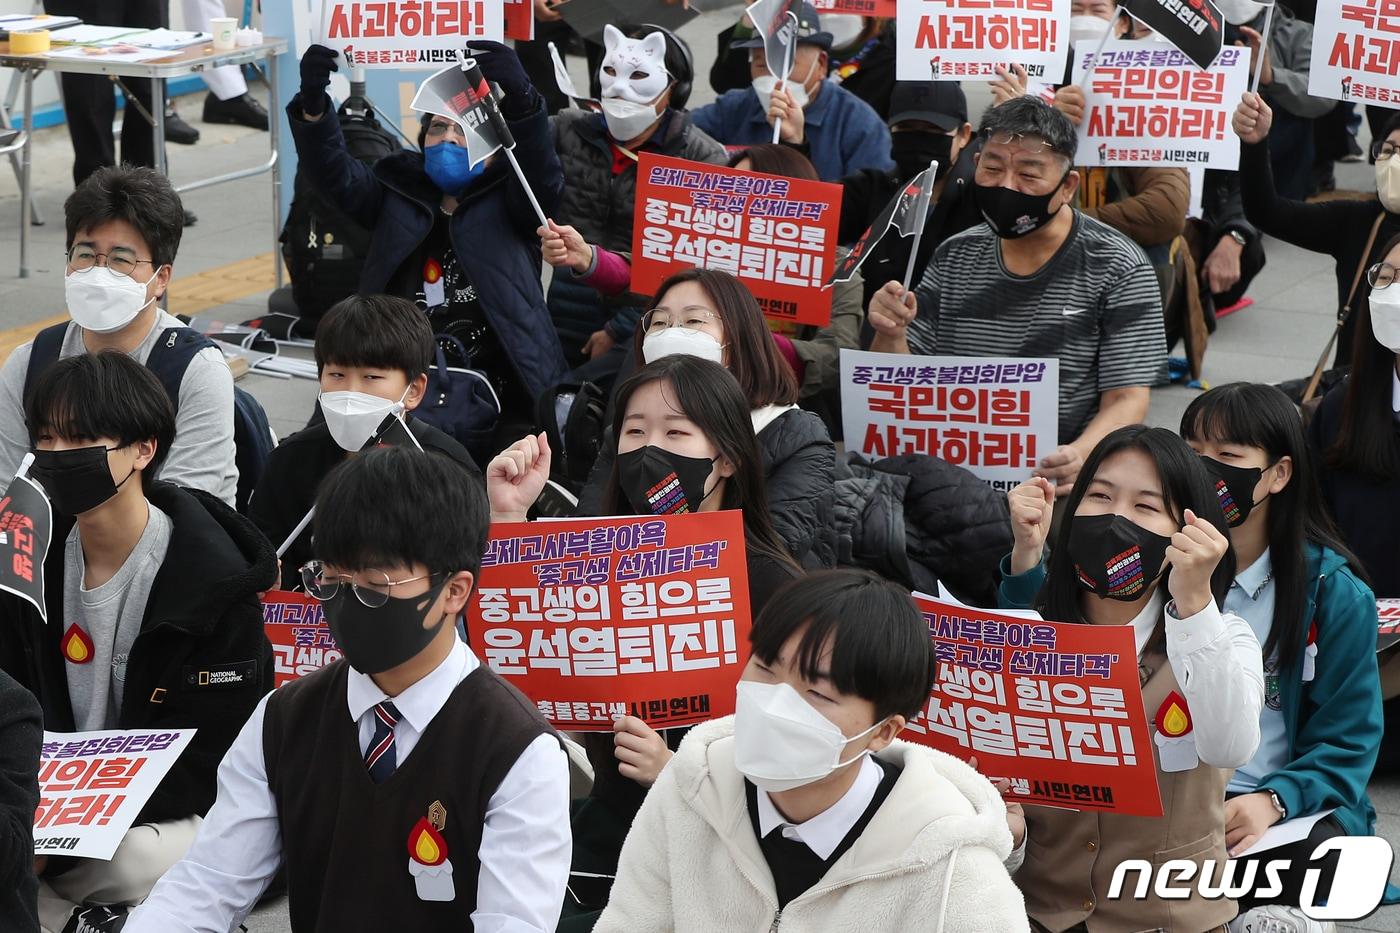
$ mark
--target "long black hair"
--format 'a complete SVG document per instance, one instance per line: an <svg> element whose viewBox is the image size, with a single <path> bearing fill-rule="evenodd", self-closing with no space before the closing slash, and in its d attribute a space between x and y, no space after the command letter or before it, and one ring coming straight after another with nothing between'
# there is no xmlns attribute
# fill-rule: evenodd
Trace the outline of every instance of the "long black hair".
<svg viewBox="0 0 1400 933"><path fill-rule="evenodd" d="M1304 617L1310 579L1306 564L1306 547L1308 543L1333 549L1349 563L1354 573L1363 574L1361 564L1343 544L1323 502L1310 449L1306 442L1298 411L1280 389L1264 384L1234 383L1220 386L1196 397L1187 408L1181 421L1181 435L1187 440L1212 441L1262 449L1272 464L1287 456L1293 461L1292 477L1283 490L1274 494L1268 510L1267 533L1276 592L1274 619L1262 650L1266 660L1277 652L1278 670L1286 670L1296 659L1310 621Z"/></svg>
<svg viewBox="0 0 1400 933"><path fill-rule="evenodd" d="M1400 437L1396 430L1392 405L1392 388L1396 364L1396 353L1382 345L1375 338L1368 306L1352 310L1357 319L1353 339L1352 368L1347 382L1338 434L1332 444L1324 453L1324 461L1330 468L1354 471L1379 482L1389 481L1400 474ZM1381 255L1383 259L1400 245L1400 234L1388 241Z"/></svg>
<svg viewBox="0 0 1400 933"><path fill-rule="evenodd" d="M641 388L655 382L666 382L672 400L735 469L725 483L720 508L742 510L747 548L784 564L796 566L783 540L774 529L769 512L762 458L753 427L749 404L733 375L720 364L683 354L675 354L653 361L630 376L617 390L613 424L614 444L620 444L625 417L632 396ZM630 508L620 482L617 458L601 497L602 514L624 514Z"/></svg>
<svg viewBox="0 0 1400 933"><path fill-rule="evenodd" d="M1167 429L1133 425L1117 429L1103 438L1088 456L1065 503L1065 511L1048 564L1046 581L1039 596L1037 608L1048 618L1058 621L1085 622L1082 599L1087 594L1078 581L1069 550L1070 535L1076 512L1090 484L1105 460L1122 451L1134 450L1143 453L1156 465L1165 507L1179 527L1184 521L1184 512L1188 509L1213 525L1228 538L1228 526L1215 491L1215 486L1198 457L1181 438ZM1230 547L1217 565L1211 579L1211 591L1218 605L1222 603L1235 574L1235 551ZM1159 622L1151 643L1159 645L1164 637L1163 622ZM1170 567L1162 575L1161 585L1165 587Z"/></svg>

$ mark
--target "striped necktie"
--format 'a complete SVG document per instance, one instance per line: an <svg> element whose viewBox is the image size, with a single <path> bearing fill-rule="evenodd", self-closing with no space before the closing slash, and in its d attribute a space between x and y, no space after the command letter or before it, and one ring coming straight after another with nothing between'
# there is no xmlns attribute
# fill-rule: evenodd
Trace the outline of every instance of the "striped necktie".
<svg viewBox="0 0 1400 933"><path fill-rule="evenodd" d="M394 772L397 762L394 733L394 727L400 718L399 712L391 701L387 700L376 705L373 709L375 729L365 757L365 763L372 779L377 784L383 782Z"/></svg>

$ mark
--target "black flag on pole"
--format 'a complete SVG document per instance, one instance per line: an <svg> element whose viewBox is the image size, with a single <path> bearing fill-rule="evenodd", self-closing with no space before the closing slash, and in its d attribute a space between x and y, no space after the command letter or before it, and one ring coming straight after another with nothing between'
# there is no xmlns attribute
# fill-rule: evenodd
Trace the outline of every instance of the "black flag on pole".
<svg viewBox="0 0 1400 933"><path fill-rule="evenodd" d="M1223 45L1223 17L1213 0L1122 0L1121 7L1138 21L1153 29L1201 68L1206 70L1213 64Z"/></svg>
<svg viewBox="0 0 1400 933"><path fill-rule="evenodd" d="M35 606L41 616L47 623L47 610L45 598L44 566L52 534L52 514L49 502L41 487L28 477L16 476L0 499L0 589L20 597Z"/></svg>
<svg viewBox="0 0 1400 933"><path fill-rule="evenodd" d="M913 236L922 224L936 179L936 168L930 168L916 175L890 200L882 211L852 247L850 253L836 265L825 287L850 280L869 254L892 228L898 229L900 236ZM922 201L925 211L918 210Z"/></svg>

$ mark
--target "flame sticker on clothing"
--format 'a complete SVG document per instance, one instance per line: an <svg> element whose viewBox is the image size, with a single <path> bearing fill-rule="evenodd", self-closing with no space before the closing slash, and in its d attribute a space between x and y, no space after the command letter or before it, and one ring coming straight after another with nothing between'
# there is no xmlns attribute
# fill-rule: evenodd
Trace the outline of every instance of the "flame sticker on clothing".
<svg viewBox="0 0 1400 933"><path fill-rule="evenodd" d="M1192 722L1188 706L1184 698L1177 691L1171 691L1163 701L1158 710L1154 721L1158 731L1167 736L1175 738L1185 735L1192 730Z"/></svg>
<svg viewBox="0 0 1400 933"><path fill-rule="evenodd" d="M445 839L426 818L419 818L408 838L408 850L411 858L420 864L428 866L441 865L448 858L448 851Z"/></svg>
<svg viewBox="0 0 1400 933"><path fill-rule="evenodd" d="M67 661L74 664L86 664L91 662L95 652L94 645L89 635L74 622L67 629L61 641L61 652Z"/></svg>

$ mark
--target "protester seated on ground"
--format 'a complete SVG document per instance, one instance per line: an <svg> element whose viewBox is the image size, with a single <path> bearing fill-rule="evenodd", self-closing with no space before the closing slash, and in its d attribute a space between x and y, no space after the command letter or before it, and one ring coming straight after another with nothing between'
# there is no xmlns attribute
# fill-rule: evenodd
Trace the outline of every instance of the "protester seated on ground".
<svg viewBox="0 0 1400 933"><path fill-rule="evenodd" d="M488 531L487 506L479 478L447 458L401 446L372 450L343 462L328 476L317 497L314 559L301 572L308 593L323 604L326 621L345 657L268 695L256 707L219 769L219 796L188 856L173 867L134 915L124 933L222 933L237 929L280 868L286 872L292 930L400 930L428 933L468 930L551 931L560 911L569 859L568 766L559 737L527 699L483 664L458 635L458 621L473 594Z"/></svg>
<svg viewBox="0 0 1400 933"><path fill-rule="evenodd" d="M670 354L644 366L619 386L611 434L618 456L608 464L602 491L593 510L583 515L670 514L738 509L743 515L751 612L759 613L782 585L802 574L771 519L761 454L752 427L749 402L736 379L718 364L686 354ZM614 737L588 732L584 742L594 769L594 783L586 802L575 807L573 823L575 846L574 870L612 877L623 840L649 788L686 730L655 731L636 716L617 720ZM544 435L522 439L487 465L487 489L494 521L523 521L549 476L551 453ZM606 900L606 890L584 892L565 906L570 930L586 930Z"/></svg>
<svg viewBox="0 0 1400 933"><path fill-rule="evenodd" d="M423 114L417 150L396 152L367 167L348 153L335 109L326 92L339 52L313 44L301 58L301 89L285 108L301 166L316 178L320 188L373 233L359 287L361 295L388 294L416 301L427 311L434 333L452 336L464 345L465 359L455 351L446 362L482 372L492 385L502 407L497 423L496 449L534 428L534 400L567 372L539 282L541 270L536 211L507 159L500 152L471 167L461 125L442 116ZM514 154L542 209L548 214L557 208L563 185L559 161L551 144L544 101L530 84L514 52L499 43L473 40L472 46L483 75L501 89L500 109L515 140Z"/></svg>
<svg viewBox="0 0 1400 933"><path fill-rule="evenodd" d="M1314 123L1338 105L1337 101L1308 94L1313 38L1313 24L1296 17L1286 4L1264 4L1258 0L1223 0L1218 6L1226 22L1225 42L1249 46L1251 56L1251 69L1260 56L1260 38L1266 18L1271 15L1268 40L1258 83L1258 93L1274 112L1273 131L1268 141L1269 160L1278 194L1290 200L1302 200L1313 194L1313 171L1315 158ZM1247 174L1254 170L1241 161L1240 171Z"/></svg>
<svg viewBox="0 0 1400 933"><path fill-rule="evenodd" d="M950 81L896 82L890 100L891 157L895 164L895 170L864 169L840 179L844 190L838 240L850 246L868 230L889 202L935 158L939 163L933 197L912 272L914 282L919 282L934 250L947 238L983 221L971 193L975 166L966 98L958 83ZM904 279L914 240L891 233L869 251L861 269L864 280L864 306L868 306L875 292L887 281Z"/></svg>
<svg viewBox="0 0 1400 933"><path fill-rule="evenodd" d="M596 928L601 933L698 933L719 930L757 930L779 925L804 930L1027 930L1024 904L1002 863L1013 847L1004 805L992 786L965 764L946 754L896 740L903 727L927 704L936 666L925 622L909 596L894 585L861 571L839 570L815 574L784 587L755 620L750 636L751 653L737 688L736 714L696 727L661 774L626 838L611 899Z"/></svg>
<svg viewBox="0 0 1400 933"><path fill-rule="evenodd" d="M986 222L945 241L936 251L918 287L905 294L899 281L889 281L872 299L868 317L877 334L870 349L883 352L971 356L1054 357L1059 359L1059 447L1039 457L1037 474L1055 482L1057 495L1067 495L1089 451L1115 427L1141 422L1147 413L1149 388L1163 371L1165 353L1159 288L1142 250L1120 233L1072 208L1080 177L1071 169L1078 139L1068 117L1033 97L1018 97L986 111L979 130L984 142L976 161L975 198Z"/></svg>
<svg viewBox="0 0 1400 933"><path fill-rule="evenodd" d="M34 869L34 821L40 798L37 781L43 735L42 712L34 696L0 669L0 819L3 823L4 846L0 848L0 878L5 879L0 891L0 928L17 933L39 933L36 901L37 879Z"/></svg>
<svg viewBox="0 0 1400 933"><path fill-rule="evenodd" d="M1382 260L1368 269L1369 299L1353 312L1355 339L1350 376L1327 393L1308 424L1309 443L1317 459L1322 494L1348 548L1359 559L1377 598L1400 598L1400 553L1391 530L1400 518L1400 425L1396 425L1400 399L1396 373L1400 366L1400 264L1400 236L1392 236L1376 255ZM1384 699L1385 735L1377 771L1382 774L1400 770L1400 650L1393 648L1378 658ZM1377 161L1378 172L1396 160L1387 158ZM1338 201L1304 207L1311 209L1349 203ZM1389 136L1383 145L1400 142L1398 133ZM1386 209L1386 227L1393 223L1393 215Z"/></svg>
<svg viewBox="0 0 1400 933"><path fill-rule="evenodd" d="M1326 839L1344 835L1375 835L1375 813L1366 791L1381 743L1383 721L1375 652L1377 619L1375 596L1362 579L1362 564L1345 547L1324 505L1297 408L1278 388L1237 382L1197 395L1182 416L1181 433L1214 480L1236 555L1237 570L1222 607L1244 618L1262 646L1266 687L1260 723L1261 741L1253 759L1236 769L1226 788L1225 841L1232 858L1256 843L1271 826L1329 811L1302 840L1246 858L1255 860L1292 859L1295 867L1282 873L1282 891L1267 897L1248 896L1239 900L1240 922L1308 933L1317 927L1298 909L1313 850ZM1325 903L1336 856L1328 874L1308 903Z"/></svg>
<svg viewBox="0 0 1400 933"><path fill-rule="evenodd" d="M769 330L755 299L737 278L718 270L692 269L675 274L662 283L636 337L631 365L637 368L677 353L720 363L733 374L748 400L752 430L757 436L772 522L791 556L808 569L834 564L831 524L835 447L819 416L797 407L798 391L795 375ZM616 447L605 442L579 502L579 514L608 514L603 505Z"/></svg>
<svg viewBox="0 0 1400 933"><path fill-rule="evenodd" d="M1329 254L1334 258L1339 307L1351 307L1337 342L1335 365L1342 368L1352 362L1352 347L1369 347L1369 341L1354 336L1366 308L1371 287L1365 271L1389 255L1385 244L1400 233L1400 161L1393 157L1400 149L1400 113L1390 119L1381 135L1372 144L1378 199L1339 199L1307 204L1275 187L1268 140L1277 113L1261 96L1246 92L1234 114L1231 125L1242 140L1239 175L1245 215L1260 232L1311 251ZM1371 568L1365 553L1360 554L1374 582L1380 585L1381 575ZM1400 572L1395 577L1400 592Z"/></svg>
<svg viewBox="0 0 1400 933"><path fill-rule="evenodd" d="M1152 743L1164 815L1156 818L1026 805L1025 861L1015 876L1036 929L1055 932L1084 928L1213 931L1237 915L1232 900L1204 898L1194 885L1185 899L1164 899L1153 890L1144 898L1108 898L1105 867L1130 859L1159 860L1163 851L1193 864L1196 875L1219 885L1226 862L1226 787L1232 770L1249 762L1259 746L1264 687L1259 644L1247 621L1222 607L1235 574L1235 560L1214 482L1194 452L1169 430L1136 425L1114 430L1094 447L1077 478L1048 557L1044 556L1056 499L1050 482L1038 476L1008 493L1015 545L1002 567L1001 606L1038 609L1046 619L1095 625L1131 625L1135 639L1145 712L1152 732L1164 734L1163 717L1187 715L1192 727L1169 752Z"/></svg>
<svg viewBox="0 0 1400 933"><path fill-rule="evenodd" d="M896 84L896 57L895 20L891 17L863 16L851 13L820 13L821 30L832 34L832 45L828 54L830 79L871 106L880 118L888 123L891 112L891 97Z"/></svg>
<svg viewBox="0 0 1400 933"><path fill-rule="evenodd" d="M1209 321L1213 322L1217 313L1235 308L1244 298L1250 284L1264 267L1266 259L1261 232L1247 219L1244 209L1239 172L1208 168L1204 174L1200 218L1188 218L1186 234L1201 280L1201 299Z"/></svg>
<svg viewBox="0 0 1400 933"><path fill-rule="evenodd" d="M732 48L748 48L752 86L727 91L714 102L692 112L696 126L726 146L745 146L773 142L773 123L781 119L780 142L803 147L822 179L831 182L865 168L891 170L888 131L879 115L865 102L827 77L832 35L822 30L816 9L806 0L793 9L798 18L792 68L782 82L772 76L782 70L782 63L774 63L770 73L761 36L733 42Z"/></svg>
<svg viewBox="0 0 1400 933"><path fill-rule="evenodd" d="M551 227L539 229L546 261L555 267L548 296L550 310L566 358L572 367L602 356L615 346L625 347L633 335L641 310L638 296L629 294L638 155L644 152L703 163L723 164L725 149L695 126L685 108L692 86L694 69L689 47L670 31L651 26L624 26L621 30L610 25L604 27L605 54L600 71L602 114L588 109L563 110L550 119L554 142L566 182L557 212L551 214ZM626 352L619 349L612 370Z"/></svg>
<svg viewBox="0 0 1400 933"><path fill-rule="evenodd" d="M184 855L215 795L215 769L247 717L273 683L272 652L265 637L259 594L277 582L274 550L253 524L207 491L187 490L156 479L176 430L168 395L152 373L122 352L74 355L53 365L35 382L24 409L35 459L28 474L43 486L55 513L55 533L45 564L47 624L30 602L0 591L0 666L39 698L47 731L198 730L109 860L37 858L40 924L45 933L103 927L145 898L163 871Z"/></svg>
<svg viewBox="0 0 1400 933"><path fill-rule="evenodd" d="M170 284L183 228L181 201L167 177L153 169L123 165L95 170L64 202L67 252L63 293L70 321L42 331L35 340L15 348L0 370L0 476L12 477L31 443L23 418L25 390L55 360L115 349L146 365L166 329L185 326L157 304ZM174 441L163 453L161 480L210 492L232 506L239 481L235 460L233 379L219 349L210 346L194 355L180 380Z"/></svg>
<svg viewBox="0 0 1400 933"><path fill-rule="evenodd" d="M831 321L822 327L767 320L766 325L773 334L780 352L796 374L799 387L799 401L805 409L817 412L828 425L840 423L839 392L840 388L839 357L841 348L858 349L865 315L864 281L859 270L848 280L834 285L829 291L831 298ZM794 148L780 145L761 144L735 152L728 161L732 167L800 180L818 181L817 174L809 160ZM838 246L831 261L837 265L847 257L848 250ZM829 278L830 270L824 270L823 278Z"/></svg>
<svg viewBox="0 0 1400 933"><path fill-rule="evenodd" d="M318 327L315 352L320 390L319 404L324 420L286 438L272 453L248 508L248 515L276 547L287 546L280 556L282 587L291 590L300 584L299 568L314 556L310 524L303 525L323 479L336 465L358 453L374 438L384 433L386 417L400 417L420 448L448 456L480 477L480 469L459 442L411 414L423 401L436 344L426 317L410 300L380 295L344 299L329 310ZM393 444L398 439L390 435L384 442ZM287 540L294 530L300 532L292 541Z"/></svg>

